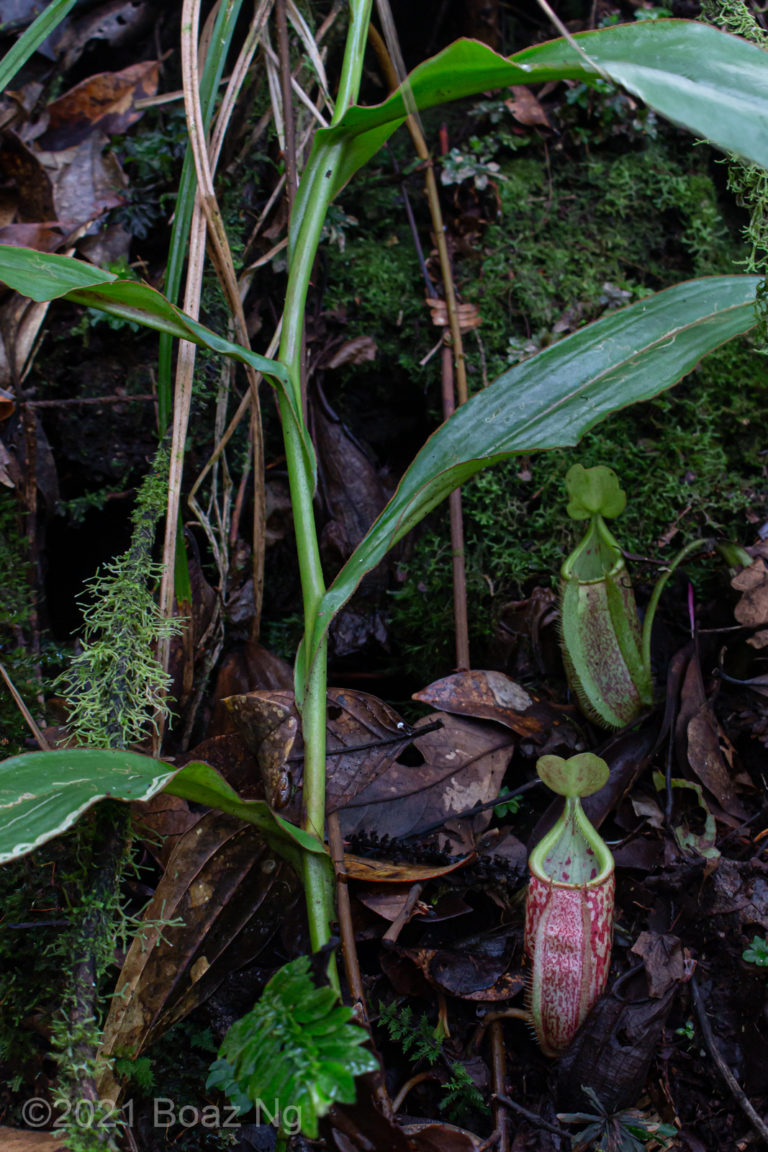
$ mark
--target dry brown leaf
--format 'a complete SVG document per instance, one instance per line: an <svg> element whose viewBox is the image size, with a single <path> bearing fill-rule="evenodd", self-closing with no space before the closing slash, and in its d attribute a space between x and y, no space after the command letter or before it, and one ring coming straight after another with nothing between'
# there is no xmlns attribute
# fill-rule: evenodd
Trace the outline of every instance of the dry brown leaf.
<svg viewBox="0 0 768 1152"><path fill-rule="evenodd" d="M106 211L123 203L124 197L120 190L128 185L115 153L104 151L108 138L99 132L93 132L80 144L65 151L40 153L41 162L45 165L52 181L56 219L68 229L93 221Z"/></svg>
<svg viewBox="0 0 768 1152"><path fill-rule="evenodd" d="M118 72L105 72L89 77L48 105L49 127L40 139L41 148L53 151L72 148L83 141L95 131L107 136L123 133L143 116L143 110L135 108L136 100L156 95L159 78L159 61L146 61L128 67Z"/></svg>
<svg viewBox="0 0 768 1152"><path fill-rule="evenodd" d="M403 1131L408 1135L412 1152L480 1152L485 1142L470 1132L457 1126L429 1121L408 1124L403 1126Z"/></svg>
<svg viewBox="0 0 768 1152"><path fill-rule="evenodd" d="M35 302L14 293L0 307L0 334L2 338L0 345L0 385L11 386L25 379L31 367L33 358L32 354L36 346L41 327L51 302ZM0 421L11 413L3 410L5 406L0 401ZM34 226L20 225L24 229Z"/></svg>
<svg viewBox="0 0 768 1152"><path fill-rule="evenodd" d="M228 709L238 732L256 759L268 802L274 808L287 810L298 782L290 773L288 760L297 738L299 722L293 691L278 690L248 693L225 698L222 702Z"/></svg>
<svg viewBox="0 0 768 1152"><path fill-rule="evenodd" d="M719 724L705 693L703 679L698 659L695 654L688 663L681 691L681 704L676 727L676 740L680 761L686 760L695 775L717 801L723 810L740 821L747 818L748 813L735 791L732 775L733 749Z"/></svg>
<svg viewBox="0 0 768 1152"><path fill-rule="evenodd" d="M433 878L445 875L470 863L476 858L474 853L445 865L426 865L385 861L344 853L345 874L351 879L384 884L406 884L421 883Z"/></svg>
<svg viewBox="0 0 768 1152"><path fill-rule="evenodd" d="M386 769L411 740L414 731L394 710L375 696L353 690L332 688L328 690L327 729L327 810L331 812L348 805L361 790ZM303 777L303 747L293 693L285 691L251 692L225 700L240 734L256 757L268 800L274 807L281 807L286 818L297 819L300 808L300 790Z"/></svg>
<svg viewBox="0 0 768 1152"><path fill-rule="evenodd" d="M445 714L439 714L429 720L441 720L442 728L413 737L413 746L387 768L340 813L340 825L345 836L373 829L380 836L400 837L417 834L423 829L461 815L476 806L493 800L497 795L513 749L508 733L498 727ZM487 814L475 818L479 826L485 826L491 817Z"/></svg>
<svg viewBox="0 0 768 1152"><path fill-rule="evenodd" d="M48 1132L20 1130L0 1125L0 1147L3 1152L66 1152L63 1142L63 1134L53 1134Z"/></svg>
<svg viewBox="0 0 768 1152"><path fill-rule="evenodd" d="M16 198L16 218L22 222L53 222L56 218L51 178L45 169L40 157L34 152L13 132L6 130L2 135L0 146L0 168L4 185L12 189Z"/></svg>
<svg viewBox="0 0 768 1152"><path fill-rule="evenodd" d="M148 925L136 935L123 965L104 1029L102 1051L106 1057L117 1051L130 1051L136 1056L170 1026L207 998L230 971L253 959L276 930L297 883L288 866L274 857L254 827L217 812L208 812L176 842L161 880L143 918ZM240 933L247 928L247 955L233 962L230 955ZM116 1095L106 1081L98 1086L101 1097Z"/></svg>
<svg viewBox="0 0 768 1152"><path fill-rule="evenodd" d="M70 19L56 29L53 35L57 55L63 56L62 70L67 71L80 57L87 44L93 40L102 40L111 47L118 48L128 44L148 26L157 15L157 8L147 0L109 0L98 4L95 10L86 13L77 19Z"/></svg>
<svg viewBox="0 0 768 1152"><path fill-rule="evenodd" d="M526 85L512 85L511 90L514 95L503 102L512 115L518 122L527 126L533 126L538 125L546 128L550 127L548 119L542 106L536 97Z"/></svg>
<svg viewBox="0 0 768 1152"><path fill-rule="evenodd" d="M467 947L457 950L429 948L403 948L396 944L395 950L402 956L416 964L429 982L440 991L465 1000L476 1001L505 1001L513 998L525 987L525 978L520 971L507 971L512 950L505 938L499 936L481 942L477 948Z"/></svg>
<svg viewBox="0 0 768 1152"><path fill-rule="evenodd" d="M571 745L574 738L571 722L562 712L536 694L525 689L511 678L498 671L470 670L451 675L429 685L413 695L414 699L451 713L491 720L510 728L520 736L541 744L555 733L562 742Z"/></svg>
<svg viewBox="0 0 768 1152"><path fill-rule="evenodd" d="M457 312L460 329L462 333L481 327L482 319L475 304L470 303L457 304ZM432 324L439 327L448 327L450 323L446 301L439 298L427 298L426 302L430 309Z"/></svg>
<svg viewBox="0 0 768 1152"><path fill-rule="evenodd" d="M685 960L680 939L673 935L646 931L641 933L637 940L630 950L632 954L640 957L643 961L648 982L648 995L653 998L661 998L671 986L683 980L686 974Z"/></svg>
<svg viewBox="0 0 768 1152"><path fill-rule="evenodd" d="M732 588L743 593L734 610L734 615L738 622L745 626L758 629L768 624L768 542L764 542L749 549L754 558L751 564L744 568L731 579ZM768 628L764 628L747 640L754 648L761 648L768 646Z"/></svg>
<svg viewBox="0 0 768 1152"><path fill-rule="evenodd" d="M0 244L32 248L45 252L52 252L56 250L62 241L63 234L61 229L56 225L48 223L6 223L0 230Z"/></svg>
<svg viewBox="0 0 768 1152"><path fill-rule="evenodd" d="M0 388L0 422L4 421L12 415L16 408L15 399L11 393Z"/></svg>

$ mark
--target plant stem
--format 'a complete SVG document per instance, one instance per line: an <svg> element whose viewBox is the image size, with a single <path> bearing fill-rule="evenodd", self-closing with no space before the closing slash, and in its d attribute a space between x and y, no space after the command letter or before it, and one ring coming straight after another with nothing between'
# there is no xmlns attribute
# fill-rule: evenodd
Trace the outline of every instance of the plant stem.
<svg viewBox="0 0 768 1152"><path fill-rule="evenodd" d="M311 183L291 258L280 347L278 358L289 370L296 411L301 411L300 371L305 306L312 270L342 153L340 145L330 144L322 155L322 160L304 175ZM280 404L302 590L305 625L305 652L310 644L318 608L325 591L313 506L314 477L299 433L287 409L288 400L281 395ZM304 778L304 829L322 841L324 837L326 773L325 757L326 725L327 646L324 640L307 672L302 699L296 699L301 712L305 751ZM307 853L304 862L304 883L312 946L315 950L328 943L333 912L333 876L329 859ZM350 21L338 97L332 121L337 124L358 94L372 0L350 0ZM329 967L332 982L339 986L334 966Z"/></svg>

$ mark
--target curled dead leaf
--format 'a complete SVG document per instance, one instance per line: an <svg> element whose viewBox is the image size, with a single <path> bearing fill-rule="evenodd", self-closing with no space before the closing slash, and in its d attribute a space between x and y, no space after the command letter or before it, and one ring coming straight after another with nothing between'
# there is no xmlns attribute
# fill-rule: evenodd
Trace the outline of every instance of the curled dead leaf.
<svg viewBox="0 0 768 1152"><path fill-rule="evenodd" d="M470 303L457 304L457 309L460 331L465 332L478 328L482 324L482 319L475 305ZM446 301L438 298L427 298L426 302L430 309L433 325L444 328L450 325Z"/></svg>
<svg viewBox="0 0 768 1152"><path fill-rule="evenodd" d="M520 123L527 126L533 126L538 125L546 128L550 127L546 112L536 97L526 85L512 85L511 90L514 95L503 102L514 118Z"/></svg>
<svg viewBox="0 0 768 1152"><path fill-rule="evenodd" d="M754 557L752 563L736 574L731 580L732 587L743 594L734 610L735 617L740 624L761 630L747 640L749 644L756 648L768 647L768 588L768 542L763 542L748 550Z"/></svg>

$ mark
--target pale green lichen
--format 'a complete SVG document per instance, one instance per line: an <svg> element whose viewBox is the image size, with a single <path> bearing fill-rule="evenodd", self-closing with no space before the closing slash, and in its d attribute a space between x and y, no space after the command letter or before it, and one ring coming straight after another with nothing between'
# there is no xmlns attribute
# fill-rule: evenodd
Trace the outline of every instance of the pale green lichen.
<svg viewBox="0 0 768 1152"><path fill-rule="evenodd" d="M154 651L159 640L178 631L176 622L163 619L152 595L162 569L152 558L157 523L165 508L167 451L160 448L152 468L140 488L132 518L133 529L130 547L123 555L108 563L89 583L90 604L84 609L85 631L83 647L59 681L70 705L69 730L78 743L99 747L120 748L141 741L161 717L169 714L166 697L171 681L158 662Z"/></svg>

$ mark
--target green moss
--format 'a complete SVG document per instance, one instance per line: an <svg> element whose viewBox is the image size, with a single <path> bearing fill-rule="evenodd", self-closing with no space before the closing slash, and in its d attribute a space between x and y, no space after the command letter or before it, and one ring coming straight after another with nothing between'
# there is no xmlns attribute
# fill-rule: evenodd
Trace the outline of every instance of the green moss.
<svg viewBox="0 0 768 1152"><path fill-rule="evenodd" d="M586 156L580 165L557 151L549 159L534 151L505 160L499 188L501 219L487 228L475 252L464 256L457 273L463 297L475 302L484 321L479 331L482 349L469 337L467 350L471 384L478 388L484 368L489 378L615 306L692 276L733 272L747 250L736 227L728 227L710 171L708 150L681 151L669 133L639 150L616 155L606 150ZM747 339L729 344L706 359L689 379L657 400L616 414L586 436L577 449L512 460L479 475L462 489L473 656L482 653L499 607L538 584L553 585L573 541L565 512L563 478L571 463L611 465L618 473L630 499L619 529L624 548L663 561L688 539L718 533L747 543L751 533L745 513L765 494L759 432L765 417L765 362ZM448 514L440 514L417 542L393 606L393 632L410 670L426 680L449 670L454 660Z"/></svg>
<svg viewBox="0 0 768 1152"><path fill-rule="evenodd" d="M2 575L2 594L0 598L0 659L21 697L32 707L42 688L38 675L42 666L31 650L29 635L32 623L32 602L31 567L28 557L27 541L22 532L22 515L16 496L6 488L0 487L0 571ZM25 721L4 682L0 679L0 758L24 751L24 742L29 734Z"/></svg>

